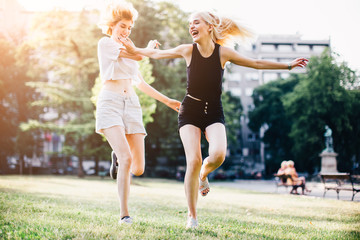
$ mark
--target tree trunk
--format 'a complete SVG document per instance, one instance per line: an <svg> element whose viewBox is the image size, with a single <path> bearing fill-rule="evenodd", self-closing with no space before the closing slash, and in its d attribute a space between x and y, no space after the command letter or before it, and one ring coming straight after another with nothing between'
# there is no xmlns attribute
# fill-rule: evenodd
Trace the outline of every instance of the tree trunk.
<svg viewBox="0 0 360 240"><path fill-rule="evenodd" d="M83 167L83 142L82 138L80 138L78 146L79 154L79 161L78 172L78 176L79 178L83 178L85 175Z"/></svg>
<svg viewBox="0 0 360 240"><path fill-rule="evenodd" d="M83 168L83 156L79 156L79 161L78 172L78 176L79 178L83 178L85 175Z"/></svg>
<svg viewBox="0 0 360 240"><path fill-rule="evenodd" d="M23 175L24 171L24 155L22 154L20 154L19 159L19 174L22 175Z"/></svg>
<svg viewBox="0 0 360 240"><path fill-rule="evenodd" d="M8 166L6 156L2 155L0 157L0 174L3 174L8 172Z"/></svg>

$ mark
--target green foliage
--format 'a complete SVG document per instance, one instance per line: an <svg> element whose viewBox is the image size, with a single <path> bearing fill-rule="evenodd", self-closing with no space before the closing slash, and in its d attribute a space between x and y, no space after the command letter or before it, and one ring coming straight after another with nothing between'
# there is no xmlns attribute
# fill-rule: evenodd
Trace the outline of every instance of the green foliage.
<svg viewBox="0 0 360 240"><path fill-rule="evenodd" d="M359 138L359 110L357 101L359 93L356 89L360 86L359 79L353 71L347 67L345 63L337 63L336 58L327 51L318 57L312 57L307 68L307 73L303 75L292 75L289 79L275 81L262 86L254 91L255 110L250 113L250 127L254 130L259 129L262 125L267 127L263 141L267 144L266 152L271 154L267 162L273 173L283 159L294 159L298 170L312 172L320 167L320 159L319 155L325 147L324 137L325 125L329 126L333 131L333 135L335 152L339 153L338 160L338 171L350 171L355 162L360 163L359 151L360 147Z"/></svg>
<svg viewBox="0 0 360 240"><path fill-rule="evenodd" d="M281 162L285 159L293 159L294 157L291 150L292 145L292 139L288 136L292 123L292 119L287 116L283 105L282 98L287 94L293 91L294 87L300 82L301 75L291 75L289 79L282 80L282 79L270 82L255 89L253 93L253 97L255 108L249 112L249 120L250 118L249 127L254 131L259 131L260 127L266 126L266 130L262 139L266 146L266 153L272 157L265 159L266 165L266 171L268 175L276 171L279 167Z"/></svg>
<svg viewBox="0 0 360 240"><path fill-rule="evenodd" d="M92 88L98 75L98 64L96 51L97 47L97 40L101 36L100 31L91 20L94 16L92 13L84 11L79 13L74 13L57 10L41 14L34 20L31 35L29 42L37 52L31 56L38 59L44 72L47 72L48 79L41 81L28 82L28 86L35 88L37 92L41 93L42 97L31 103L34 107L46 109L46 113L42 118L28 122L28 126L22 125L23 129L40 129L65 135L65 140L64 149L67 149L62 154L79 156L80 165L82 167L82 159L87 156L91 156L102 139L94 133L94 127L95 123L93 113L94 107L90 100ZM91 138L96 138L95 144ZM80 166L80 173L82 176L82 170ZM96 146L90 146L93 142Z"/></svg>
<svg viewBox="0 0 360 240"><path fill-rule="evenodd" d="M242 107L240 98L232 96L230 92L226 92L222 94L223 109L225 117L226 125L227 138L228 144L228 150L229 148L231 154L236 154L239 150L240 152L240 145L238 141L239 141L241 128L240 117L242 114L243 107Z"/></svg>
<svg viewBox="0 0 360 240"><path fill-rule="evenodd" d="M154 113L157 105L156 100L143 93L137 89L136 90L137 94L139 97L140 102L142 107L143 117L143 122L146 127L146 124L153 121L153 117L150 115ZM152 68L153 68L148 58L144 58L140 63L140 69L139 69L145 82L149 84L153 83L154 82L154 78L152 75Z"/></svg>
<svg viewBox="0 0 360 240"><path fill-rule="evenodd" d="M22 42L15 44L17 42L10 39L0 39L0 128L1 132L0 143L0 167L5 170L6 166L6 156L19 156L21 166L24 155L31 157L40 151L36 146L35 142L38 137L39 133L35 131L34 132L24 133L19 128L20 124L37 115L41 111L33 111L28 104L38 96L33 90L24 84L35 76L30 73L36 72L35 61L28 56L31 51L29 47L26 43Z"/></svg>
<svg viewBox="0 0 360 240"><path fill-rule="evenodd" d="M356 83L355 75L349 74L351 70L343 64L336 63L334 57L325 51L320 57L312 57L308 66L308 72L306 78L297 85L293 92L284 97L284 106L288 115L294 120L289 136L293 139L294 143L292 150L302 168L308 169L312 166L320 166L318 154L324 149L324 140L323 135L325 131L324 126L327 125L333 130L334 150L340 154L338 158L339 166L339 170L348 171L351 169L351 158L355 152L347 147L349 134L352 130L350 115L353 109L350 91L343 87L349 83Z"/></svg>
<svg viewBox="0 0 360 240"><path fill-rule="evenodd" d="M7 41L1 39L0 42L0 102L0 129L2 133L2 137L0 139L0 148L2 149L0 158L3 159L8 155L14 154L14 143L12 138L16 135L16 130L14 120L16 116L16 112L10 107L12 102L11 94L14 87L10 86L15 83L15 76L13 76L13 72L16 71L16 61L14 55L15 50L13 46Z"/></svg>

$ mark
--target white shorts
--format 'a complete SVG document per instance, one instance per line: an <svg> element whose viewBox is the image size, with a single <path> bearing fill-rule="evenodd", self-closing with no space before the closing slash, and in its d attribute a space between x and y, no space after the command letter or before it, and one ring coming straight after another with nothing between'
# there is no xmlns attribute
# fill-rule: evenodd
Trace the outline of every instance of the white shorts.
<svg viewBox="0 0 360 240"><path fill-rule="evenodd" d="M97 100L96 119L96 132L103 135L103 130L115 126L120 126L125 128L125 134L136 134L138 133L146 135L146 131L143 124L142 117L142 110L140 105L138 96L136 95L126 97L118 93L106 90L101 90Z"/></svg>

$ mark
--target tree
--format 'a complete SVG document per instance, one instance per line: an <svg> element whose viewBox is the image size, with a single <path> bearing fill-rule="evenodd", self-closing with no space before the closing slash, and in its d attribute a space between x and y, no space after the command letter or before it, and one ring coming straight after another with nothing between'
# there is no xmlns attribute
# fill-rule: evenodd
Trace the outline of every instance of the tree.
<svg viewBox="0 0 360 240"><path fill-rule="evenodd" d="M355 89L350 91L351 105L352 107L350 111L350 124L352 127L351 131L350 131L345 134L349 136L349 140L346 143L348 147L352 150L350 154L353 154L353 159L352 157L354 167L357 168L357 174L359 173L360 169L360 110L359 112L360 106L360 93L359 89Z"/></svg>
<svg viewBox="0 0 360 240"><path fill-rule="evenodd" d="M293 91L294 87L298 84L302 76L300 75L292 75L287 79L280 79L261 86L255 89L253 93L253 99L255 107L252 111L249 112L249 126L252 131L259 131L261 127L267 127L262 140L265 144L266 157L265 161L266 167L266 174L271 174L279 168L281 161L288 159L293 159L294 157L291 150L292 144L292 140L288 135L292 125L292 119L287 116L283 105L282 98L287 94Z"/></svg>
<svg viewBox="0 0 360 240"><path fill-rule="evenodd" d="M359 106L358 102L359 96L359 79L354 71L348 68L345 63L337 63L334 55L327 51L320 56L311 58L307 69L307 73L303 75L291 75L289 79L271 82L256 89L253 94L255 109L249 113L250 120L249 127L253 130L258 130L262 125L266 129L263 140L266 145L266 155L271 156L266 161L268 174L275 172L282 160L291 159L295 160L298 171L307 171L311 173L320 169L320 159L319 155L325 147L324 139L325 125L329 125L333 132L335 150L338 154L338 171L350 171L354 162L359 163Z"/></svg>
<svg viewBox="0 0 360 240"><path fill-rule="evenodd" d="M16 69L15 64L16 64L14 56L15 49L9 42L2 38L0 41L0 105L0 130L2 134L0 138L0 148L2 149L0 153L0 165L2 170L6 169L7 163L6 157L15 154L14 139L16 135L16 130L14 122L15 115L14 110L11 106L12 101L11 96L11 83L14 83L14 78L13 73Z"/></svg>
<svg viewBox="0 0 360 240"><path fill-rule="evenodd" d="M32 35L33 46L37 49L37 57L42 64L43 70L47 72L49 77L44 81L29 82L28 85L36 89L43 97L33 102L33 105L41 108L46 109L46 114L39 119L35 119L22 126L24 130L40 129L44 131L54 132L65 136L65 142L62 153L66 156L75 155L79 157L79 170L78 175L83 177L82 160L87 156L91 156L93 152L93 148L89 144L91 138L96 137L94 134L94 118L93 114L94 108L90 100L92 87L98 74L98 65L96 56L97 40L100 36L100 32L91 21L93 14L85 11L78 13L73 13L56 10L42 14L33 22Z"/></svg>
<svg viewBox="0 0 360 240"><path fill-rule="evenodd" d="M230 152L230 154L236 154L239 150L239 146L240 148L239 142L238 142L241 137L240 134L241 129L240 118L242 114L243 109L240 98L236 97L231 94L231 92L226 92L222 94L223 109L225 117L226 125L227 138L228 144L228 148Z"/></svg>
<svg viewBox="0 0 360 240"><path fill-rule="evenodd" d="M301 169L305 169L312 172L314 166L320 166L320 161L319 154L324 148L324 140L323 135L325 131L324 126L327 125L333 130L334 150L339 153L338 160L338 169L341 171L350 170L351 166L351 158L354 153L354 149L350 149L348 140L352 139L351 134L353 128L350 117L353 109L350 91L345 88L346 85L356 83L356 76L352 70L347 67L344 63L337 63L335 57L328 51L324 51L320 57L311 57L306 78L295 87L293 92L288 94L283 100L284 106L288 116L294 120L289 135L294 142L292 150L298 165Z"/></svg>
<svg viewBox="0 0 360 240"><path fill-rule="evenodd" d="M25 83L31 80L33 76L29 74L31 70L35 72L34 60L29 57L30 48L24 42L2 39L0 39L0 84L1 88L0 93L0 127L1 131L0 144L1 151L0 156L0 164L3 170L7 168L7 162L6 157L11 156L18 156L19 162L19 173L23 175L24 167L24 156L32 157L37 151L35 142L39 132L23 133L19 127L21 123L25 122L30 118L37 115L40 112L32 111L28 103L35 99L37 95L34 90L26 86Z"/></svg>
<svg viewBox="0 0 360 240"><path fill-rule="evenodd" d="M93 20L99 18L97 13L84 11L79 13L73 13L57 10L43 14L34 23L34 27L32 31L32 36L38 47L38 57L44 64L43 66L50 76L46 81L27 83L42 93L42 98L34 101L32 105L47 109L47 114L40 119L29 121L27 125L23 125L23 130L39 129L60 134L65 136L65 142L61 154L65 156L77 156L79 160L79 177L83 176L82 162L84 158L94 158L97 166L98 160L109 156L104 155L109 152L109 146L103 143L103 138L95 132L94 105L90 98L99 90L98 84L92 91L99 73L97 55L97 42L103 36ZM150 115L156 107L155 100L149 98L139 94L142 103L145 123L151 121ZM146 59L141 65L140 70L143 74L144 79L149 83L153 81L151 74L151 66Z"/></svg>

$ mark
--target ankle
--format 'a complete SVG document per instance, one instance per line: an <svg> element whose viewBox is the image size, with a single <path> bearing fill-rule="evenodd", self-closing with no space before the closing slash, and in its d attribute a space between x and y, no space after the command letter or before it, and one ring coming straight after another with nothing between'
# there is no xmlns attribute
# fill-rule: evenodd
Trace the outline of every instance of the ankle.
<svg viewBox="0 0 360 240"><path fill-rule="evenodd" d="M197 218L192 216L195 216L193 215L188 214L188 218L190 218L196 220L197 220Z"/></svg>
<svg viewBox="0 0 360 240"><path fill-rule="evenodd" d="M201 172L200 171L199 177L201 181L205 181L207 176L206 176Z"/></svg>

